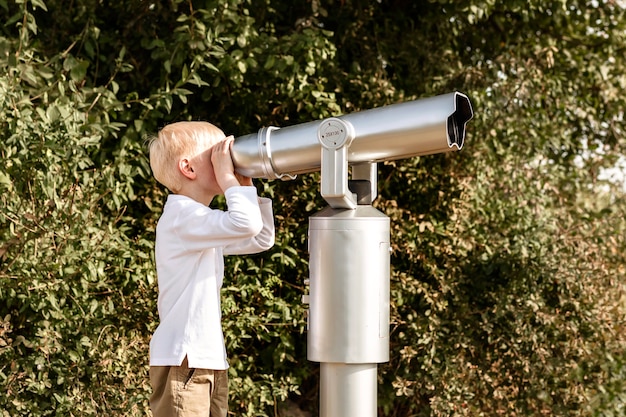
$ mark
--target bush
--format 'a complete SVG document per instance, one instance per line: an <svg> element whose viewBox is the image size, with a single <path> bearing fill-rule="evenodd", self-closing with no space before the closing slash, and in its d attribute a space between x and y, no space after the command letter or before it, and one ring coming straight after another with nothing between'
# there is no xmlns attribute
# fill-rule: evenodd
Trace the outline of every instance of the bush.
<svg viewBox="0 0 626 417"><path fill-rule="evenodd" d="M21 0L0 3L0 104L0 202L0 409L3 415L144 415L148 412L148 341L158 322L156 278L152 258L154 230L166 192L151 179L143 139L171 120L209 119L237 136L267 125L283 126L455 90L468 93L476 111L463 152L380 164L378 208L392 218L392 297L391 362L380 366L379 414L387 416L622 415L625 407L624 264L626 228L624 190L602 177L623 155L624 63L624 8L615 2L567 4L538 2L356 2L241 0L122 2ZM224 326L231 363L231 411L238 416L276 416L278 403L288 400L317 413L318 365L306 362L306 315L300 300L308 273L307 218L325 205L318 192L319 175L310 173L292 182L256 181L261 193L273 197L278 234L275 249L252 257L227 259L228 276L223 293Z"/></svg>

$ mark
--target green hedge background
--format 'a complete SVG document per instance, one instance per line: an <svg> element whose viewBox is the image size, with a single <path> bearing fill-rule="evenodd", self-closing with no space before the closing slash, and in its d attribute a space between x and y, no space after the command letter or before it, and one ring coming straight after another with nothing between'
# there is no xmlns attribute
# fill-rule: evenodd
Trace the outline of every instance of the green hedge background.
<svg viewBox="0 0 626 417"><path fill-rule="evenodd" d="M166 193L151 177L144 140L166 123L178 120L209 120L236 137L269 125L284 126L459 90L471 97L475 111L462 152L379 164L379 197L374 205L392 218L392 286L391 361L379 367L379 415L392 417L459 416L620 416L626 414L626 233L624 186L610 174L626 153L625 120L626 58L626 6L623 1L365 0L126 0L0 0L0 395L0 416L148 415L148 342L157 322L153 244L154 230ZM275 199L277 245L264 255L228 259L229 275L223 291L224 324L231 361L231 413L238 416L276 416L286 400L317 416L318 366L306 360L305 306L300 301L308 273L307 218L326 205L319 195L318 174L309 174L290 182L256 180L260 192Z"/></svg>

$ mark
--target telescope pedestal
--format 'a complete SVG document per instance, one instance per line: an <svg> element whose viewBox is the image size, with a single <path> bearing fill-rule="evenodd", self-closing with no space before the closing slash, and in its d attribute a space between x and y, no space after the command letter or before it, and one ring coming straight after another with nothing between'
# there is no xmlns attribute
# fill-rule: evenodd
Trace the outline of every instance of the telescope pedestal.
<svg viewBox="0 0 626 417"><path fill-rule="evenodd" d="M336 209L328 207L317 213L309 219L310 282L307 351L308 360L320 362L320 417L377 417L377 364L389 361L390 237L389 218L369 205L361 205L353 209Z"/></svg>

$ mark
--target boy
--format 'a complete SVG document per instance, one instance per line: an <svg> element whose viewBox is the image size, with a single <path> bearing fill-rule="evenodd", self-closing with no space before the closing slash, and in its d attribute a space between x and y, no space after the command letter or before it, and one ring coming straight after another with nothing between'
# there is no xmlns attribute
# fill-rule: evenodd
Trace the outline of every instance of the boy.
<svg viewBox="0 0 626 417"><path fill-rule="evenodd" d="M220 293L224 272L223 256L233 254L252 254L271 248L274 243L274 225L271 199L258 197L251 179L235 173L230 153L233 137L226 137L221 130L207 122L177 122L164 127L149 144L150 164L155 178L172 192L168 197L156 229L155 256L159 290L158 307L160 323L153 336L150 345L150 380L154 391L149 402L154 417L193 416L225 417L228 409L228 396L227 359L221 324ZM221 194L225 195L228 211L215 210L208 207L214 197Z"/></svg>

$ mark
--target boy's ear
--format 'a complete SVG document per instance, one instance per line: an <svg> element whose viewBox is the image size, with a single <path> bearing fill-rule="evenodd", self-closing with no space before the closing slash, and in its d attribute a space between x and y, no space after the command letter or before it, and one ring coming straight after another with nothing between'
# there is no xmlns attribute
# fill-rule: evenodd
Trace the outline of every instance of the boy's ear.
<svg viewBox="0 0 626 417"><path fill-rule="evenodd" d="M180 158L178 166L179 170L183 175L189 179L195 179L196 175L191 165L191 161L187 158Z"/></svg>

